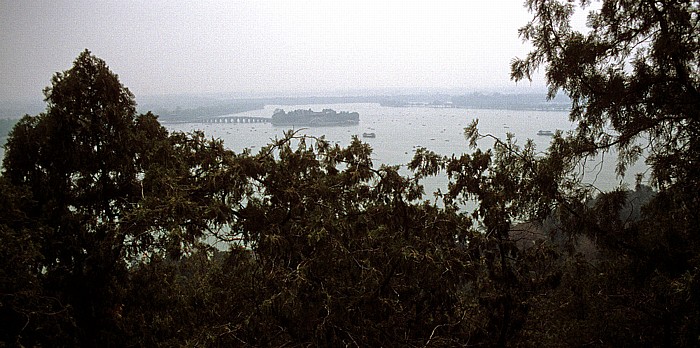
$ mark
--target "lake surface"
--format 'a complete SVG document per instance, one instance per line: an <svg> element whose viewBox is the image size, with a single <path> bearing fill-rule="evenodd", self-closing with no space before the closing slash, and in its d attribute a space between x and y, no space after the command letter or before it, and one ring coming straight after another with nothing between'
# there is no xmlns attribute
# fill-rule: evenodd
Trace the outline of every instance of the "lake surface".
<svg viewBox="0 0 700 348"><path fill-rule="evenodd" d="M556 111L532 111L413 107L383 107L378 104L318 104L314 105L268 105L263 109L236 114L241 116L270 117L278 107L289 111L299 109L310 109L317 111L328 108L338 111L357 111L360 115L360 125L332 127L306 127L299 133L314 136L325 136L328 141L344 146L349 144L354 134L373 148L373 163L376 168L381 164L405 165L412 159L415 149L422 146L441 155L452 156L470 152L463 129L475 119L479 120L479 131L483 134L491 134L504 140L507 132L513 133L519 145L524 145L527 139L532 139L538 151L545 151L552 137L537 135L538 130L571 130L576 126L568 121L568 112ZM207 136L222 139L226 147L236 152L249 148L254 154L273 139L282 137L284 132L292 127L277 127L267 123L218 123L212 124L188 123L184 124L164 124L171 131L185 131L202 130ZM645 169L644 163L639 163L630 170L624 179L616 177L614 172L616 156L608 154L600 166L600 159L591 159L579 171L584 174L584 180L602 190L611 190L623 182L634 186L634 174ZM426 199L439 187L444 193L447 183L446 176L425 179ZM374 132L377 138L362 138L362 133ZM484 140L479 145L484 149L489 148L492 142ZM408 170L402 170L403 174L408 174Z"/></svg>
<svg viewBox="0 0 700 348"><path fill-rule="evenodd" d="M545 151L552 137L536 135L539 130L570 130L576 127L568 119L568 113L563 111L533 111L414 107L383 107L378 104L354 104L283 105L268 105L263 109L236 114L241 116L270 117L278 107L289 111L299 109L310 109L317 111L328 108L338 111L357 111L360 115L360 124L351 126L305 128L299 133L314 136L325 136L328 141L344 146L349 144L354 134L373 148L373 161L376 168L383 164L404 165L403 174L408 175L405 165L412 159L416 147L424 147L444 156L459 155L470 152L463 129L475 119L479 119L479 131L483 134L489 133L504 140L507 132L514 133L518 145L523 145L528 138L533 140L538 151ZM222 139L226 147L236 152L249 148L255 153L276 138L281 138L290 127L277 127L267 123L219 123L213 124L188 123L184 124L163 124L169 131L184 131L203 130L207 136ZM604 161L599 158L589 160L579 171L584 174L584 180L603 191L612 189L623 183L634 186L634 175L647 169L642 161L631 167L624 179L617 177L614 173L616 154L607 154ZM428 199L437 188L445 192L447 181L446 176L424 179ZM492 141L485 140L480 143L482 150L492 146ZM362 133L374 132L377 138L361 138ZM0 148L0 161L4 155L4 149Z"/></svg>

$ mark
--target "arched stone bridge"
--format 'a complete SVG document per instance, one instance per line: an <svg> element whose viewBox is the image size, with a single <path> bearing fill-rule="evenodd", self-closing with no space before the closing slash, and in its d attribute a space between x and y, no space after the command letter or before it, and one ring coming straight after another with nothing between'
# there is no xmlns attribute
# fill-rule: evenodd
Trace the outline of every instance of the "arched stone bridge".
<svg viewBox="0 0 700 348"><path fill-rule="evenodd" d="M199 122L206 123L267 123L271 122L271 118L265 117L236 116L219 116L215 117L211 117L200 119Z"/></svg>

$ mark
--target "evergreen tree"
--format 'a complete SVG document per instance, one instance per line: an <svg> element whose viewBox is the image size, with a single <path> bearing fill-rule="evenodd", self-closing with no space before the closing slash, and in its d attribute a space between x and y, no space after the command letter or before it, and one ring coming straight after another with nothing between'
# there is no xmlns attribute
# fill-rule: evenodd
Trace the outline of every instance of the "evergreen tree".
<svg viewBox="0 0 700 348"><path fill-rule="evenodd" d="M589 32L577 32L571 25L572 14L587 9L593 1L530 0L526 3L535 18L519 31L535 47L525 58L512 61L512 76L516 81L529 78L543 66L551 98L561 91L572 99L571 120L579 124L575 131L555 138L545 159L537 162L564 165L548 166L552 173L564 173L557 168L571 168L587 157L614 150L618 152L618 174L624 174L628 165L643 157L651 170L651 183L659 191L652 200L639 198L650 196L641 185L633 192L618 190L603 194L587 204L569 190L568 180L556 180L549 202L556 202L553 216L558 223L557 231L571 238L590 238L600 252L595 262L575 257L561 265L562 283L549 296L538 299L540 306L532 311L527 335L536 327L555 327L542 336L527 336L554 344L580 345L585 344L675 346L697 346L700 342L700 299L697 294L700 265L699 197L700 157L698 137L700 130L700 3L696 1L646 1L604 0L588 16ZM559 301L573 306L556 307Z"/></svg>
<svg viewBox="0 0 700 348"><path fill-rule="evenodd" d="M168 134L152 114L136 115L133 96L101 59L95 57L85 50L76 59L72 68L53 77L51 86L45 89L47 110L38 116L25 116L15 126L7 142L3 176L13 185L29 193L28 202L16 209L37 227L24 229L24 237L41 255L32 267L47 295L53 296L74 319L64 330L71 330L82 345L118 344L122 337L118 329L125 282L128 278L129 264L141 261L159 252L177 258L196 244L208 228L229 218L222 209L226 193L215 194L210 177L227 153L220 142L206 141L202 134ZM19 335L31 338L25 327Z"/></svg>

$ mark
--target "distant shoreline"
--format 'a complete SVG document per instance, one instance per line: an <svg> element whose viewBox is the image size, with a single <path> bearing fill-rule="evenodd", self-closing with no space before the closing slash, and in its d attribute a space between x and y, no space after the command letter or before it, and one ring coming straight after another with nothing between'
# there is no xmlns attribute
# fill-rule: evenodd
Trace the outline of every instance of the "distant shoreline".
<svg viewBox="0 0 700 348"><path fill-rule="evenodd" d="M160 121L166 123L178 123L195 121L199 118L221 116L262 109L268 105L309 105L332 104L376 103L386 107L412 107L482 109L518 110L529 111L568 111L572 103L567 97L559 95L552 100L547 100L546 94L536 93L509 94L505 93L485 93L475 92L466 94L445 94L437 93L389 95L347 96L266 97L243 98L220 96L176 95L143 97L138 103L138 112L143 113L150 111L159 116ZM34 115L43 111L44 106L35 102L8 102L0 103L0 119L18 119L27 114Z"/></svg>

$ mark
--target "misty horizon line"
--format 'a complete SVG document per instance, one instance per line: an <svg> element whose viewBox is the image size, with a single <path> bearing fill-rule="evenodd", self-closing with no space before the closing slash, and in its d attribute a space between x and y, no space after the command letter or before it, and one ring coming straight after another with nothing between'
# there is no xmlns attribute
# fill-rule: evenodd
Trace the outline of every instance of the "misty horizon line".
<svg viewBox="0 0 700 348"><path fill-rule="evenodd" d="M129 88L137 101L142 98L147 99L165 97L201 97L212 98L245 99L290 98L331 97L370 97L418 95L461 95L477 93L488 94L541 94L546 95L548 88L541 86L522 86L522 83L511 86L474 88L470 87L380 87L316 90L302 90L298 91L290 90L246 91L210 91L204 92L194 91L190 92L152 93L139 94ZM27 103L39 101L43 103L44 97L39 98L33 97L8 98L0 100L0 103Z"/></svg>
<svg viewBox="0 0 700 348"><path fill-rule="evenodd" d="M298 92L290 91L266 92L202 92L180 93L147 94L141 95L133 92L139 111L154 111L167 105L173 108L177 107L190 108L237 101L264 102L278 101L282 100L289 101L299 100L301 104L323 104L332 99L340 100L346 99L338 103L361 103L363 99L396 98L441 98L475 95L496 96L500 95L507 96L521 95L539 99L543 102L547 101L547 88L533 86L522 88L514 86L501 88L490 87L484 88L467 88L447 87L443 88L407 87L364 88ZM46 105L43 98L28 98L0 101L0 118L13 118L20 117L26 114L34 115L44 111ZM560 92L554 100L562 101L567 98Z"/></svg>

